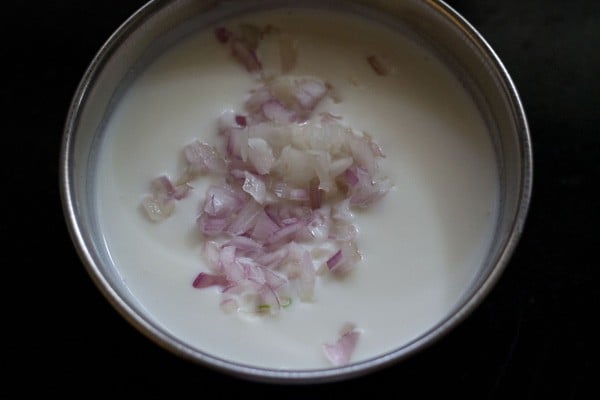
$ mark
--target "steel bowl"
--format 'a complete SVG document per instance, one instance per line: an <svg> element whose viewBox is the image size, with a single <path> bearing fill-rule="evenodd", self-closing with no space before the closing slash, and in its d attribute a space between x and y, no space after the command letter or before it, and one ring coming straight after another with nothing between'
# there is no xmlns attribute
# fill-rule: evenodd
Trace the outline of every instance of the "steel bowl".
<svg viewBox="0 0 600 400"><path fill-rule="evenodd" d="M299 2L282 0L154 0L148 2L128 19L111 35L92 60L74 95L64 128L60 166L60 190L65 217L75 247L87 272L106 299L126 320L156 344L178 356L206 367L249 380L279 383L309 383L337 381L362 375L402 361L437 341L464 320L482 301L494 286L508 263L522 232L530 201L532 186L532 149L526 116L516 88L504 65L491 47L472 25L443 1L431 0L388 1L384 0L310 1ZM385 18L430 48L454 72L476 101L492 133L500 172L500 209L493 240L486 258L465 294L451 312L434 326L403 346L371 359L338 367L309 370L281 370L242 365L192 347L158 326L135 301L117 272L103 240L93 195L98 142L112 101L119 96L126 77L131 76L137 61L150 49L166 48L183 34L221 19L247 12L283 6L305 7L343 9L351 13Z"/></svg>

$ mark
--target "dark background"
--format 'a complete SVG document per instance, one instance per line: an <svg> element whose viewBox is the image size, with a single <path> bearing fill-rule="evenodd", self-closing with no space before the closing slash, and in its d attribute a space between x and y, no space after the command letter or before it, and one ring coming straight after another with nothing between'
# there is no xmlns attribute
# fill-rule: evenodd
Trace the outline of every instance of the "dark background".
<svg viewBox="0 0 600 400"><path fill-rule="evenodd" d="M402 363L351 381L313 386L276 386L243 381L182 360L151 343L118 315L93 284L72 246L63 218L58 187L58 161L62 133L70 101L88 64L109 35L129 16L145 3L141 0L56 1L4 2L2 12L2 64L9 69L2 91L5 122L2 126L3 162L3 275L5 350L3 380L24 395L33 393L84 396L100 394L151 396L183 395L229 397L235 394L288 398L338 398L349 395L372 396L382 393L391 398L426 398L436 396L483 399L598 399L598 333L593 324L599 320L598 259L598 187L600 175L600 78L600 0L456 0L447 2L475 26L502 59L520 93L530 125L534 152L533 198L523 236L503 276L484 302L458 327L434 345Z"/></svg>

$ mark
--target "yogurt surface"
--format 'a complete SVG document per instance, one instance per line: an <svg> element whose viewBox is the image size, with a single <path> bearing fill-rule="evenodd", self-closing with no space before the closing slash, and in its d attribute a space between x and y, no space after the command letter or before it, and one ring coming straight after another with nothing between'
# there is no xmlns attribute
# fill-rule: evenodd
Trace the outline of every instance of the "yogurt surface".
<svg viewBox="0 0 600 400"><path fill-rule="evenodd" d="M201 237L195 223L209 179L196 181L191 195L177 203L173 216L157 224L148 220L139 206L151 180L162 173L176 178L182 171L181 147L195 139L216 143L218 118L225 110L241 110L250 90L257 87L257 78L233 60L229 51L216 40L212 28L191 34L163 53L132 82L108 119L99 153L96 189L98 218L110 256L125 285L157 324L183 341L213 356L253 366L283 369L311 369L331 366L320 348L323 342L334 342L343 323L352 322L362 331L351 361L364 360L391 351L418 337L448 315L476 274L490 244L498 212L499 182L496 158L489 132L475 103L451 72L429 52L394 30L348 15L300 10L284 10L245 16L223 23L232 26L241 23L277 26L295 38L298 57L293 74L315 76L332 84L340 101L325 98L318 109L342 116L343 124L370 134L386 154L380 166L394 185L387 195L366 211L354 211L358 233L357 244L363 258L344 280L321 275L316 282L314 302L296 302L275 316L231 314L222 311L218 288L194 289L191 282L205 267L200 255ZM279 62L275 44L265 41L257 51L266 73L278 72ZM366 59L375 53L390 69L386 76L377 75Z"/></svg>

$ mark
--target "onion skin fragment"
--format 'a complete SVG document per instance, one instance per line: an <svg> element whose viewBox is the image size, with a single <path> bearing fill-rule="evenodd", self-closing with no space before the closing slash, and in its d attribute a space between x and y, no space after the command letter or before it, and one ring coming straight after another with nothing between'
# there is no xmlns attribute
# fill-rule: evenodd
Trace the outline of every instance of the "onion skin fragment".
<svg viewBox="0 0 600 400"><path fill-rule="evenodd" d="M227 43L230 37L232 36L232 32L227 29L228 28L222 27L217 27L214 32L217 39L220 43Z"/></svg>
<svg viewBox="0 0 600 400"><path fill-rule="evenodd" d="M256 51L248 47L244 42L238 39L234 38L231 42L231 53L238 62L245 67L248 72L254 72L262 70L262 65L257 56Z"/></svg>
<svg viewBox="0 0 600 400"><path fill-rule="evenodd" d="M242 26L241 29L242 30L241 34L236 34L227 28L222 26L215 28L214 33L216 38L221 44L229 46L230 52L234 59L249 72L254 72L262 70L262 64L258 58L256 51L260 39L260 35L251 35L251 29L243 29L250 26Z"/></svg>
<svg viewBox="0 0 600 400"><path fill-rule="evenodd" d="M367 56L367 60L369 64L378 76L385 76L389 74L389 68L385 65L382 62L378 57L374 55Z"/></svg>

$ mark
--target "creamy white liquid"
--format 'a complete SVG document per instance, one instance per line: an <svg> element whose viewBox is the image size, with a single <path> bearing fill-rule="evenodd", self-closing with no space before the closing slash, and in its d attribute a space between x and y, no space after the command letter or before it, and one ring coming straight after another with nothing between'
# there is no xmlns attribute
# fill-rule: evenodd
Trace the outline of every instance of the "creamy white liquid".
<svg viewBox="0 0 600 400"><path fill-rule="evenodd" d="M182 171L181 147L196 138L216 144L217 117L226 109L241 110L247 91L259 85L215 39L212 30L192 35L160 56L128 89L108 122L100 154L96 188L101 226L113 261L127 287L158 324L183 341L210 354L249 365L289 369L330 367L320 348L323 342L333 342L344 322L353 322L362 332L352 360L357 361L376 356L403 345L428 330L448 314L473 279L487 251L497 216L499 190L497 165L489 134L475 104L453 75L429 53L393 31L346 16L317 16L308 11L258 15L242 21L283 27L297 39L298 64L293 73L313 75L333 84L342 100L338 105L327 98L319 108L344 116L342 121L356 130L369 132L387 154L380 167L391 179L395 187L377 205L363 213L355 212L359 234L357 243L363 259L347 279L318 278L314 303L295 302L275 317L245 316L221 311L218 288L194 289L191 284L198 272L205 270L200 254L200 239L195 223L205 186L198 185L191 196L178 203L174 215L160 224L149 222L139 207L151 179L163 172L177 178ZM384 77L376 75L365 59L370 54L380 55L394 68L393 73ZM277 53L270 54L268 40L258 51L267 72L278 71Z"/></svg>

